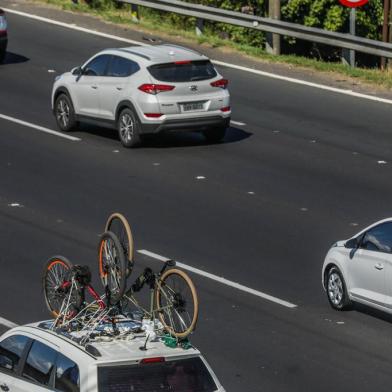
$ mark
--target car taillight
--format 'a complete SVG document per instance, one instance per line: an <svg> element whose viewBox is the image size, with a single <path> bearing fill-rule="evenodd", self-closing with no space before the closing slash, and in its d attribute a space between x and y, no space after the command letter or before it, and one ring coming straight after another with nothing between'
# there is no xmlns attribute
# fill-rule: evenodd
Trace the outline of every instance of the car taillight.
<svg viewBox="0 0 392 392"><path fill-rule="evenodd" d="M165 358L163 357L154 357L152 358L146 358L142 359L140 363L146 364L153 363L165 362Z"/></svg>
<svg viewBox="0 0 392 392"><path fill-rule="evenodd" d="M144 84L140 86L139 85L139 90L140 90L146 93L155 95L161 92L165 92L173 90L176 87L171 85L155 84Z"/></svg>
<svg viewBox="0 0 392 392"><path fill-rule="evenodd" d="M222 112L228 112L232 109L231 108L230 106L227 106L220 109Z"/></svg>
<svg viewBox="0 0 392 392"><path fill-rule="evenodd" d="M214 87L223 88L221 89L226 89L228 85L229 81L226 79L221 79L214 82L211 82L211 86Z"/></svg>

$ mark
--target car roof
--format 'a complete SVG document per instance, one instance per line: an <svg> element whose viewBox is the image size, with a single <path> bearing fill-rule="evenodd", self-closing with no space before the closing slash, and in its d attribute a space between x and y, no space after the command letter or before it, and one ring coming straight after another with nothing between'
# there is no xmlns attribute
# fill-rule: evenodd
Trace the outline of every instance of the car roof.
<svg viewBox="0 0 392 392"><path fill-rule="evenodd" d="M134 59L136 55L140 61L144 61L150 63L163 63L179 61L185 61L206 60L209 58L202 54L190 49L181 46L165 44L159 45L151 45L135 46L113 49L107 49L100 53L105 53L116 54Z"/></svg>
<svg viewBox="0 0 392 392"><path fill-rule="evenodd" d="M153 341L148 341L146 345L146 350L140 349L145 345L146 339L145 334L135 335L134 338L124 339L118 339L114 338L110 341L92 342L84 346L79 344L71 338L71 334L63 334L47 329L46 324L53 322L53 319L48 321L38 322L16 327L6 332L7 336L11 334L24 334L22 333L32 334L48 341L57 346L62 353L67 353L71 347L79 350L78 354L83 354L100 362L115 362L134 361L138 362L144 358L159 357L167 357L191 356L200 355L199 350L192 346L185 349L179 346L172 348L165 345L162 339L157 339Z"/></svg>

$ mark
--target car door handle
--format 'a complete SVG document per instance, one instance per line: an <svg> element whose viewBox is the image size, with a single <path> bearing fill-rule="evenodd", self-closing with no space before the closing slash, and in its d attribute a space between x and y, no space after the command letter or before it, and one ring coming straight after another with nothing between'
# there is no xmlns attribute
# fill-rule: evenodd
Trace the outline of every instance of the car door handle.
<svg viewBox="0 0 392 392"><path fill-rule="evenodd" d="M1 390L6 392L9 391L9 388L7 384L4 383L0 385Z"/></svg>
<svg viewBox="0 0 392 392"><path fill-rule="evenodd" d="M119 91L123 90L123 87L117 87L115 88Z"/></svg>
<svg viewBox="0 0 392 392"><path fill-rule="evenodd" d="M99 87L96 85L92 85L91 88L96 89Z"/></svg>
<svg viewBox="0 0 392 392"><path fill-rule="evenodd" d="M380 263L374 265L375 269L380 270L382 270L384 267L384 265Z"/></svg>

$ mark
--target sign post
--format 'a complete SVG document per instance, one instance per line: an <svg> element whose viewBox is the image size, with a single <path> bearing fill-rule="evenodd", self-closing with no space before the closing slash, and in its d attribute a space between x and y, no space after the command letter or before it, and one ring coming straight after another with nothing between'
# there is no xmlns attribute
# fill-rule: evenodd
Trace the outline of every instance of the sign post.
<svg viewBox="0 0 392 392"><path fill-rule="evenodd" d="M364 5L370 0L339 0L341 4L347 7L351 7L350 14L349 31L351 35L355 35L356 33L356 8ZM347 50L343 49L343 57L346 61L351 67L355 67L355 51L351 49L348 51L349 53L350 54L345 56L347 53ZM347 57L348 57L348 61L347 62Z"/></svg>

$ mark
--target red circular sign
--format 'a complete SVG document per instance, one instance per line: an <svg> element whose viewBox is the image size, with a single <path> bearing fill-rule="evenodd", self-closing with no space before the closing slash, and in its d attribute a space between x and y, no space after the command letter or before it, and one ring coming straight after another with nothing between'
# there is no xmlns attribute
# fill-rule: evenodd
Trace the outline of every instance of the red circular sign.
<svg viewBox="0 0 392 392"><path fill-rule="evenodd" d="M342 5L353 8L362 6L366 4L370 0L339 0Z"/></svg>

